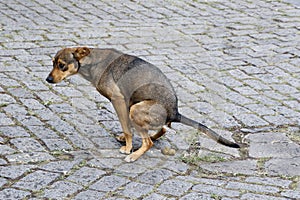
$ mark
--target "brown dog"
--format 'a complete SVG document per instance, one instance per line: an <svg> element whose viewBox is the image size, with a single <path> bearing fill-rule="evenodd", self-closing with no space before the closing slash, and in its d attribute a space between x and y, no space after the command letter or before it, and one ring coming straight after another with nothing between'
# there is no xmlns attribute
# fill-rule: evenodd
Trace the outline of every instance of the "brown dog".
<svg viewBox="0 0 300 200"><path fill-rule="evenodd" d="M118 138L124 140L127 144L120 149L121 153L129 154L124 160L128 162L132 162L136 160L143 154L150 149L153 144L152 139L157 139L165 133L163 126L166 125L170 126L172 122L179 122L193 127L200 130L216 141L224 145L236 148L241 146L224 138L205 126L182 115L178 112L177 101L177 97L173 88L166 76L155 66L137 57L125 54L113 49L102 49L82 47L76 48L66 48L58 51L53 60L53 69L46 80L50 83L58 83L67 77L78 73L93 84L99 92L111 101L116 111L123 130L123 135ZM136 151L131 154L132 146L132 141L131 124L142 137L142 146ZM147 132L150 130L159 130L154 136L150 137Z"/></svg>

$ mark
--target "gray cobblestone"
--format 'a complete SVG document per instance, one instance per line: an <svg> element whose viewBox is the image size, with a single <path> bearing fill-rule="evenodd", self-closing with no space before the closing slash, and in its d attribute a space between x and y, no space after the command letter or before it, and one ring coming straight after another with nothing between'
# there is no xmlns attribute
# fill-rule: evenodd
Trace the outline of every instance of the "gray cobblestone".
<svg viewBox="0 0 300 200"><path fill-rule="evenodd" d="M42 195L46 198L56 198L54 199L64 198L69 196L73 194L82 189L82 187L76 184L70 182L60 181L58 182L56 182L48 187L49 188L44 191L44 195Z"/></svg>
<svg viewBox="0 0 300 200"><path fill-rule="evenodd" d="M19 126L4 126L0 127L0 132L4 135L8 137L14 138L15 137L28 137L30 136L27 132L26 130Z"/></svg>
<svg viewBox="0 0 300 200"><path fill-rule="evenodd" d="M292 157L297 156L300 148L300 145L299 145L292 143L290 139L283 133L260 133L262 134L257 134L249 135L248 139L249 139L251 144L249 150L249 155L252 157L262 158L269 157L281 157L283 158L288 157Z"/></svg>
<svg viewBox="0 0 300 200"><path fill-rule="evenodd" d="M193 186L192 190L197 192L201 192L214 195L221 196L233 197L237 197L241 194L240 193L239 191L230 190L226 190L226 189L215 186L202 184L198 184L198 185ZM226 187L232 189L237 189L235 188L234 188Z"/></svg>
<svg viewBox="0 0 300 200"><path fill-rule="evenodd" d="M300 50L297 42L300 23L299 3L294 0L209 1L116 1L62 2L27 0L21 1L0 1L0 33L0 199L127 199L131 198L158 199L299 199L299 139L298 135L300 86L299 75ZM119 154L120 143L112 137L122 132L113 107L90 83L76 75L59 84L49 85L44 80L52 66L51 59L60 48L69 46L86 46L104 48L115 48L126 53L136 55L156 65L169 77L178 95L180 112L212 128L223 137L250 144L240 149L233 149L220 145L193 129L179 124L171 124L177 133L171 131L154 143L153 147L135 163L123 163L125 155ZM177 150L175 156L161 155L161 149L165 147L171 147ZM141 144L140 137L134 137L134 148ZM219 160L210 161L217 156Z"/></svg>
<svg viewBox="0 0 300 200"><path fill-rule="evenodd" d="M32 165L13 165L11 166L0 166L0 170L1 174L2 177L14 179L21 176L22 175L26 172L30 171L30 170L36 166Z"/></svg>
<svg viewBox="0 0 300 200"><path fill-rule="evenodd" d="M269 125L269 123L261 118L254 114L241 114L234 117L239 120L240 122L241 120L241 123L247 127L254 127L265 126Z"/></svg>
<svg viewBox="0 0 300 200"><path fill-rule="evenodd" d="M99 191L102 191L107 192L114 191L123 185L124 185L129 182L128 181L127 179L113 175L111 176L105 176L98 181L89 188Z"/></svg>
<svg viewBox="0 0 300 200"><path fill-rule="evenodd" d="M256 174L257 162L252 160L244 160L240 161L236 161L232 162L233 161L217 163L207 164L202 164L201 167L202 168L206 170L219 173L222 172L231 173L252 175Z"/></svg>
<svg viewBox="0 0 300 200"><path fill-rule="evenodd" d="M146 195L152 191L153 190L153 186L139 183L132 182L128 184L127 184L124 189L121 193L123 195L129 198L140 198L145 195Z"/></svg>
<svg viewBox="0 0 300 200"><path fill-rule="evenodd" d="M138 178L139 181L145 183L152 185L155 185L160 183L165 180L166 180L174 174L168 170L163 169L159 169L157 170L152 170L145 173L139 177Z"/></svg>
<svg viewBox="0 0 300 200"><path fill-rule="evenodd" d="M246 182L260 184L275 186L278 186L284 188L289 188L289 187L292 182L293 181L288 180L284 180L277 178L272 178L266 177L262 178L258 177L249 177L245 179Z"/></svg>
<svg viewBox="0 0 300 200"><path fill-rule="evenodd" d="M40 171L36 171L28 175L21 179L20 180L20 181L15 184L14 183L14 187L18 187L17 188L30 190L37 191L45 187L51 182L57 178L58 178L60 174L53 173L49 172Z"/></svg>
<svg viewBox="0 0 300 200"><path fill-rule="evenodd" d="M92 190L88 190L86 191L81 192L77 195L76 195L74 199L77 200L89 200L103 198L105 195L105 193Z"/></svg>
<svg viewBox="0 0 300 200"><path fill-rule="evenodd" d="M23 199L28 196L30 196L30 192L19 190L17 190L12 188L9 188L5 189L1 191L0 192L0 197L1 199L12 200Z"/></svg>
<svg viewBox="0 0 300 200"><path fill-rule="evenodd" d="M68 180L70 180L85 186L90 184L92 182L96 180L102 176L103 175L107 173L103 171L98 169L92 168L84 167L79 170L75 172L75 173L68 177Z"/></svg>
<svg viewBox="0 0 300 200"><path fill-rule="evenodd" d="M152 194L148 196L145 198L143 199L148 200L164 200L168 198L161 195L154 193L152 193Z"/></svg>
<svg viewBox="0 0 300 200"><path fill-rule="evenodd" d="M212 195L207 194L191 193L189 194L188 194L184 196L181 198L179 199L182 200L200 200L198 199L205 200L211 200L215 199L211 197Z"/></svg>
<svg viewBox="0 0 300 200"><path fill-rule="evenodd" d="M37 141L31 138L16 138L9 141L14 145L15 146L16 146L19 151L24 152L40 151L44 151L45 150L41 144Z"/></svg>
<svg viewBox="0 0 300 200"><path fill-rule="evenodd" d="M6 158L9 162L14 163L34 163L51 160L54 160L54 157L47 153L43 152L30 152L28 153L21 153L9 155L6 156Z"/></svg>
<svg viewBox="0 0 300 200"><path fill-rule="evenodd" d="M284 200L287 198L277 197L265 195L255 194L249 193L245 193L247 194L242 195L241 199L246 200L254 200L259 199L278 200Z"/></svg>
<svg viewBox="0 0 300 200"><path fill-rule="evenodd" d="M276 193L280 191L280 189L276 187L272 186L264 186L252 184L243 183L235 182L229 182L227 186L225 187L228 188L233 189L237 189L249 191L261 193Z"/></svg>
<svg viewBox="0 0 300 200"><path fill-rule="evenodd" d="M189 190L192 186L192 184L187 182L175 180L168 180L166 181L158 187L157 191L162 194L165 194L175 196L180 196L182 195Z"/></svg>

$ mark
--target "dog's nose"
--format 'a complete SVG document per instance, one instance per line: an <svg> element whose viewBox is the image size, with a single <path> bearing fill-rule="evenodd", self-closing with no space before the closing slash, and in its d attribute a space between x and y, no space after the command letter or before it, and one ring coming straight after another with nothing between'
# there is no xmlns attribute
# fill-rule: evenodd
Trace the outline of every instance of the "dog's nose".
<svg viewBox="0 0 300 200"><path fill-rule="evenodd" d="M47 82L50 83L54 83L54 80L52 76L48 76L46 79Z"/></svg>

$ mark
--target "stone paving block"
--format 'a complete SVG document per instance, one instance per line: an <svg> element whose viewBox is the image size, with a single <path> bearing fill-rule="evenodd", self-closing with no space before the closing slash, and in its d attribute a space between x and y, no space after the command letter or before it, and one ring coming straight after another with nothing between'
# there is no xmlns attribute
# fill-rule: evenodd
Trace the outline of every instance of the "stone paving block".
<svg viewBox="0 0 300 200"><path fill-rule="evenodd" d="M15 124L12 119L11 119L4 114L5 113L0 113L0 125L3 126L11 125Z"/></svg>
<svg viewBox="0 0 300 200"><path fill-rule="evenodd" d="M261 133L257 134L253 134L246 137L250 140L249 155L250 156L256 158L272 157L279 158L288 158L286 157L292 158L298 155L300 150L300 145L298 145L294 143L287 137L285 133Z"/></svg>
<svg viewBox="0 0 300 200"><path fill-rule="evenodd" d="M255 96L252 97L255 98L256 102L257 104L257 102L265 105L269 107L272 106L276 106L281 105L281 102L274 100L273 99L266 96L259 95L257 96L253 97Z"/></svg>
<svg viewBox="0 0 300 200"><path fill-rule="evenodd" d="M288 108L285 106L277 106L273 108L277 113L278 114L279 114L283 116L288 118L293 117L300 117L300 113Z"/></svg>
<svg viewBox="0 0 300 200"><path fill-rule="evenodd" d="M1 107L8 104L13 103L17 102L16 101L14 98L9 95L5 94L0 94L0 103Z"/></svg>
<svg viewBox="0 0 300 200"><path fill-rule="evenodd" d="M37 140L30 138L24 137L26 138L19 138L11 139L10 141L19 151L24 152L41 151L45 151L45 149Z"/></svg>
<svg viewBox="0 0 300 200"><path fill-rule="evenodd" d="M25 89L26 88L17 87L19 88L9 88L7 89L11 95L15 97L30 98L34 98L34 96L30 91Z"/></svg>
<svg viewBox="0 0 300 200"><path fill-rule="evenodd" d="M149 184L151 185L155 185L160 183L165 180L166 180L174 174L170 171L165 169L156 169L154 170L148 171L143 174L137 178L137 180L143 183Z"/></svg>
<svg viewBox="0 0 300 200"><path fill-rule="evenodd" d="M30 136L28 132L26 130L19 126L1 126L0 128L0 132L4 135L11 138L18 137L28 137Z"/></svg>
<svg viewBox="0 0 300 200"><path fill-rule="evenodd" d="M229 115L226 113L222 111L215 111L217 112L210 113L209 116L212 120L216 121L219 125L220 127L228 129L235 128L239 127L241 125L232 117L234 116Z"/></svg>
<svg viewBox="0 0 300 200"><path fill-rule="evenodd" d="M254 175L256 174L257 166L257 162L254 160L241 160L239 161L232 161L216 163L202 164L199 166L202 168L209 171L219 173L221 172L239 174Z"/></svg>
<svg viewBox="0 0 300 200"><path fill-rule="evenodd" d="M97 191L110 192L117 190L117 189L126 184L129 182L128 179L114 175L110 175L112 176L105 176L98 181L92 185L91 184L90 189L97 190Z"/></svg>
<svg viewBox="0 0 300 200"><path fill-rule="evenodd" d="M21 86L20 83L19 83L16 81L12 79L6 78L4 78L0 77L1 84L5 87L19 87Z"/></svg>
<svg viewBox="0 0 300 200"><path fill-rule="evenodd" d="M216 198L212 198L212 195L208 194L202 194L196 193L192 192L194 193L190 193L180 198L179 200L200 200L198 199L205 200L212 200Z"/></svg>
<svg viewBox="0 0 300 200"><path fill-rule="evenodd" d="M40 165L39 168L43 170L53 172L67 174L75 165L79 164L81 160L72 161L64 160L59 160L61 161L57 161L49 162L50 163Z"/></svg>
<svg viewBox="0 0 300 200"><path fill-rule="evenodd" d="M242 190L250 191L260 193L265 193L274 194L280 191L281 190L277 187L272 186L258 185L245 183L235 182L229 182L226 187L227 188L229 189Z"/></svg>
<svg viewBox="0 0 300 200"><path fill-rule="evenodd" d="M253 112L259 115L259 116L270 115L274 115L275 113L275 111L271 108L273 107L268 107L261 104L249 104L244 106Z"/></svg>
<svg viewBox="0 0 300 200"><path fill-rule="evenodd" d="M0 187L1 187L5 184L7 183L7 179L3 178L0 178Z"/></svg>
<svg viewBox="0 0 300 200"><path fill-rule="evenodd" d="M116 167L115 172L122 175L122 176L129 177L136 177L140 174L145 173L147 170L147 166L139 165L131 163L125 163L123 164L117 168Z"/></svg>
<svg viewBox="0 0 300 200"><path fill-rule="evenodd" d="M240 194L240 192L235 190L228 190L220 187L209 185L202 184L198 184L194 186L193 186L192 190L196 192L209 194L214 195L221 196L234 197L238 197ZM229 188L232 189L237 189L235 188Z"/></svg>
<svg viewBox="0 0 300 200"><path fill-rule="evenodd" d="M29 171L36 166L32 165L13 165L9 166L0 166L0 172L1 176L6 178L15 179L19 177L24 174L24 173Z"/></svg>
<svg viewBox="0 0 300 200"><path fill-rule="evenodd" d="M33 191L37 191L43 188L44 188L51 182L60 176L60 174L58 173L54 173L39 170L29 174L21 179L13 185L13 186L17 188L30 190Z"/></svg>
<svg viewBox="0 0 300 200"><path fill-rule="evenodd" d="M81 186L70 182L63 181L59 181L54 183L45 189L43 197L45 198L54 199L62 199L67 197L81 190L82 188Z"/></svg>
<svg viewBox="0 0 300 200"><path fill-rule="evenodd" d="M241 197L242 200L255 200L259 199L274 200L286 200L286 198L278 197L271 196L265 195L256 194L250 193L245 193L247 194L243 194Z"/></svg>
<svg viewBox="0 0 300 200"><path fill-rule="evenodd" d="M27 80L22 82L27 86L28 89L36 91L43 91L48 90L48 88L43 82L36 80Z"/></svg>
<svg viewBox="0 0 300 200"><path fill-rule="evenodd" d="M248 113L250 114L246 113L248 114L243 114L235 115L235 118L241 122L244 126L249 127L256 127L265 126L269 125L269 123L261 118L254 114Z"/></svg>
<svg viewBox="0 0 300 200"><path fill-rule="evenodd" d="M19 190L11 188L6 188L8 189L5 189L1 191L0 192L0 198L3 199L12 200L23 199L30 196L31 193L26 191Z"/></svg>
<svg viewBox="0 0 300 200"><path fill-rule="evenodd" d="M110 136L111 137L100 137L94 138L92 139L93 143L97 146L98 149L118 149L122 146L115 138Z"/></svg>
<svg viewBox="0 0 300 200"><path fill-rule="evenodd" d="M264 166L266 168L266 172L270 175L276 175L293 176L297 176L300 174L299 165L299 156L296 156L291 159L285 158L278 158L272 159L266 162Z"/></svg>
<svg viewBox="0 0 300 200"><path fill-rule="evenodd" d="M123 159L113 158L109 157L111 158L109 158L93 159L86 163L92 167L95 167L103 169L107 169L116 168L116 166L118 166L124 162Z"/></svg>
<svg viewBox="0 0 300 200"><path fill-rule="evenodd" d="M79 148L84 149L93 149L95 146L90 140L76 132L75 132L71 135L67 135L67 137L72 143L74 145Z"/></svg>
<svg viewBox="0 0 300 200"><path fill-rule="evenodd" d="M77 113L75 108L66 103L61 103L59 104L50 104L49 107L53 112L60 113L69 113L69 114L73 113Z"/></svg>
<svg viewBox="0 0 300 200"><path fill-rule="evenodd" d="M255 91L255 90L248 86L237 87L233 86L234 87L234 91L235 90L241 94L241 95L245 96L254 95L258 95L259 93Z"/></svg>
<svg viewBox="0 0 300 200"><path fill-rule="evenodd" d="M275 178L271 177L249 177L245 179L246 182L258 184L262 184L266 185L277 186L283 188L289 188L289 187L292 182L293 181L277 178L276 176Z"/></svg>
<svg viewBox="0 0 300 200"><path fill-rule="evenodd" d="M142 199L147 200L166 200L167 198L167 197L154 193L153 193L148 196Z"/></svg>
<svg viewBox="0 0 300 200"><path fill-rule="evenodd" d="M4 165L7 164L6 160L5 160L1 158L0 159L0 165Z"/></svg>
<svg viewBox="0 0 300 200"><path fill-rule="evenodd" d="M87 190L82 192L81 192L74 197L74 200L86 200L101 199L105 197L105 193L92 190Z"/></svg>
<svg viewBox="0 0 300 200"><path fill-rule="evenodd" d="M226 93L224 97L231 101L232 102L238 105L241 105L242 106L246 104L254 103L254 101L249 98L246 97L239 94L240 93L233 92L229 92L231 93Z"/></svg>
<svg viewBox="0 0 300 200"><path fill-rule="evenodd" d="M18 152L14 149L13 149L10 147L6 145L1 145L0 143L0 155L5 155L12 154L16 152Z"/></svg>
<svg viewBox="0 0 300 200"><path fill-rule="evenodd" d="M28 114L29 115L23 116L16 116L17 120L25 126L38 126L43 125L43 122L36 117L34 116L32 116Z"/></svg>
<svg viewBox="0 0 300 200"><path fill-rule="evenodd" d="M73 150L73 147L66 141L62 139L57 139L53 138L55 139L42 139L42 140L49 150L52 151Z"/></svg>
<svg viewBox="0 0 300 200"><path fill-rule="evenodd" d="M161 194L170 195L178 197L181 196L189 190L190 190L193 185L192 183L184 182L185 181L173 180L168 180L163 183L157 188L157 192Z"/></svg>
<svg viewBox="0 0 300 200"><path fill-rule="evenodd" d="M73 181L84 186L86 186L93 182L101 177L101 176L106 174L106 172L95 168L84 167L80 169L73 174L68 177L67 180Z"/></svg>
<svg viewBox="0 0 300 200"><path fill-rule="evenodd" d="M57 133L50 129L45 126L28 126L27 128L37 137L40 139L44 140L45 139L58 139L60 138Z"/></svg>
<svg viewBox="0 0 300 200"><path fill-rule="evenodd" d="M281 192L281 195L285 197L295 199L299 199L300 197L300 192L299 191L287 190L288 191Z"/></svg>
<svg viewBox="0 0 300 200"><path fill-rule="evenodd" d="M270 90L271 89L269 85L268 87L268 85L263 83L259 80L255 80L249 79L251 80L244 80L247 85L248 85L252 88L258 91Z"/></svg>
<svg viewBox="0 0 300 200"><path fill-rule="evenodd" d="M69 113L67 114L62 114L62 118L64 121L68 121L78 126L80 126L82 124L94 124L95 122L91 119L90 119L84 115L83 114L75 113Z"/></svg>
<svg viewBox="0 0 300 200"><path fill-rule="evenodd" d="M296 88L286 84L272 84L271 87L275 90L284 95L291 95L299 92L300 91Z"/></svg>
<svg viewBox="0 0 300 200"><path fill-rule="evenodd" d="M47 153L43 152L31 152L29 153L20 153L16 154L8 155L6 157L7 160L12 163L20 163L24 164L29 163L36 163L44 161L49 161L54 160L54 157Z"/></svg>
<svg viewBox="0 0 300 200"><path fill-rule="evenodd" d="M94 124L82 124L76 128L83 134L89 137L89 138L94 137L111 137L111 135L103 128L98 124L92 125Z"/></svg>
<svg viewBox="0 0 300 200"><path fill-rule="evenodd" d="M41 109L45 108L44 107L44 105L40 103L40 102L35 99L31 99L25 98L27 99L20 98L20 100L23 104L24 105L28 108L32 110Z"/></svg>
<svg viewBox="0 0 300 200"><path fill-rule="evenodd" d="M166 161L164 165L162 167L167 169L168 170L172 171L179 174L184 174L186 173L188 169L188 165L184 163L180 162L172 161L167 160L169 161Z"/></svg>
<svg viewBox="0 0 300 200"><path fill-rule="evenodd" d="M120 194L124 195L125 197L137 199L137 198L141 198L142 196L146 195L151 192L154 188L153 186L139 183L134 182L130 182L130 183L126 185L124 189Z"/></svg>
<svg viewBox="0 0 300 200"><path fill-rule="evenodd" d="M287 125L292 123L293 122L289 119L281 115L267 115L269 116L264 116L263 119L269 122L269 123L274 125L275 127Z"/></svg>

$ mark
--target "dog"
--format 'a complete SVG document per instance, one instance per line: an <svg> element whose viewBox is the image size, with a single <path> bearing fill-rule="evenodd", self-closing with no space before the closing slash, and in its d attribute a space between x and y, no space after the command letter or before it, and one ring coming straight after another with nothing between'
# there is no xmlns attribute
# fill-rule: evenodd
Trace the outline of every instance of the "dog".
<svg viewBox="0 0 300 200"><path fill-rule="evenodd" d="M230 147L236 148L240 148L239 144L229 141L204 125L186 117L178 112L178 101L175 91L167 77L155 66L135 56L126 54L114 49L106 49L82 47L75 47L71 48L65 48L57 52L53 60L53 69L45 80L49 83L57 83L74 74L79 74L93 85L97 90L101 94L110 100L115 110L124 133L117 139L125 142L125 146L120 147L120 152L127 155L125 159L126 162L134 162L153 146L153 140L156 140L166 132L165 125L170 127L172 122L178 122L195 128L203 132L217 142ZM142 146L137 150L132 153L132 128L133 126L142 138ZM150 137L148 133L150 129L158 132Z"/></svg>

